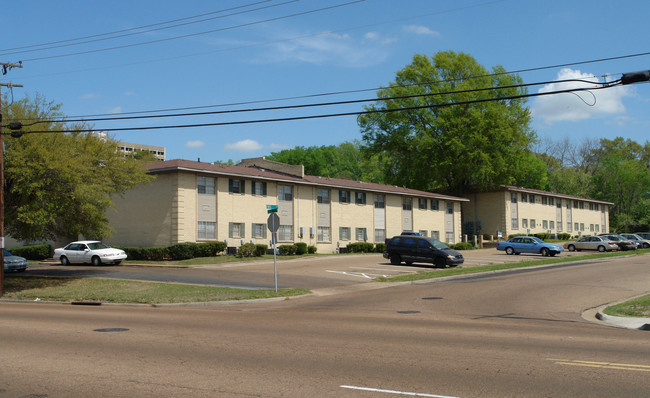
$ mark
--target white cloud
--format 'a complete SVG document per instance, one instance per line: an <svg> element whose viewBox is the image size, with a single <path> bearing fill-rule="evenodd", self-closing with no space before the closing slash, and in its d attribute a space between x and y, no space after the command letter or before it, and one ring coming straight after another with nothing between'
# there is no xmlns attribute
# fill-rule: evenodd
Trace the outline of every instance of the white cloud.
<svg viewBox="0 0 650 398"><path fill-rule="evenodd" d="M384 45L394 41L390 39L383 39L375 32L370 32L365 35L363 39L356 39L346 34L342 35L331 33L326 33L321 35L288 41L279 42L272 46L270 51L266 51L256 62L263 63L297 62L321 65L332 65L348 67L365 67L378 64L384 61L388 55ZM299 36L294 33L288 36Z"/></svg>
<svg viewBox="0 0 650 398"><path fill-rule="evenodd" d="M248 139L240 141L234 143L224 145L224 150L243 152L251 152L260 150L264 147L261 144L253 140Z"/></svg>
<svg viewBox="0 0 650 398"><path fill-rule="evenodd" d="M581 91L574 94L566 93L537 97L532 105L532 115L548 124L560 121L578 121L593 118L605 114L620 114L626 112L622 101L623 97L632 95L630 89L618 86L601 90ZM598 85L582 82L561 82L548 84L537 91L542 93L575 88L597 88ZM578 79L596 82L600 80L594 75L566 68L559 71L557 80Z"/></svg>
<svg viewBox="0 0 650 398"><path fill-rule="evenodd" d="M99 95L94 93L87 93L89 94L85 94L79 98L81 98L83 100L90 100L99 98Z"/></svg>
<svg viewBox="0 0 650 398"><path fill-rule="evenodd" d="M107 113L116 114L121 113L122 111L122 107L120 106L116 106L116 107L109 109L109 112Z"/></svg>
<svg viewBox="0 0 650 398"><path fill-rule="evenodd" d="M440 33L432 30L427 27L418 25L409 25L404 27L404 30L410 33L412 33L418 35L423 35L436 36L436 37L440 36Z"/></svg>
<svg viewBox="0 0 650 398"><path fill-rule="evenodd" d="M186 147L191 148L199 148L204 146L205 144L206 143L200 140L193 140L195 141L190 141L186 142Z"/></svg>

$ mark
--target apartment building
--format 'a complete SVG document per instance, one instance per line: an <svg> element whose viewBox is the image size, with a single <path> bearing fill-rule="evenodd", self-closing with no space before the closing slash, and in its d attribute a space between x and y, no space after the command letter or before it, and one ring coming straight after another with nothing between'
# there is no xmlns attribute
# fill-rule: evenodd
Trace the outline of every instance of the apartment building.
<svg viewBox="0 0 650 398"><path fill-rule="evenodd" d="M321 253L334 252L352 242L381 242L404 231L416 231L449 243L459 242L461 231L461 204L468 199L415 190L401 187L325 177L305 175L303 166L296 166L270 161L263 158L244 159L237 166L221 165L185 160L174 160L152 163L147 171L156 177L154 182L134 189L119 197L114 198L115 205L108 213L109 224L115 229L115 233L105 241L114 245L137 246L165 246L182 242L227 241L228 246L238 246L247 242L269 244L270 234L267 228L267 205L277 205L280 224L278 244L302 242L316 246Z"/></svg>
<svg viewBox="0 0 650 398"><path fill-rule="evenodd" d="M558 233L568 233L572 235L589 235L609 232L609 208L614 203L532 189L502 185L499 189L489 192L478 193L467 196L471 201L463 203L463 232L470 235L486 234L505 237L515 234Z"/></svg>

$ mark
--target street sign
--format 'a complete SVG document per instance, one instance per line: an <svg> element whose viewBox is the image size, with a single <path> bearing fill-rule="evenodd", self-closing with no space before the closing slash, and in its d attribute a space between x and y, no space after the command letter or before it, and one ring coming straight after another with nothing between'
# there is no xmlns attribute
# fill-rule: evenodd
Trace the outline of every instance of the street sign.
<svg viewBox="0 0 650 398"><path fill-rule="evenodd" d="M278 214L274 212L270 214L267 220L267 223L269 231L274 233L278 231L280 224L280 220Z"/></svg>
<svg viewBox="0 0 650 398"><path fill-rule="evenodd" d="M278 205L266 205L267 213L274 213L278 212Z"/></svg>

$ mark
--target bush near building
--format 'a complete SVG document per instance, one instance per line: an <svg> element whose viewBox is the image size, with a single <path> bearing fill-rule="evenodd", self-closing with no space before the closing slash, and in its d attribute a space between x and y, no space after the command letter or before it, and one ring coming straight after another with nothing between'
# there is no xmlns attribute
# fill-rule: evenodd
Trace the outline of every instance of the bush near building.
<svg viewBox="0 0 650 398"><path fill-rule="evenodd" d="M51 257L53 252L51 246L47 244L43 244L39 245L34 245L12 248L8 249L13 255L23 257L29 260L33 260L38 261L46 259Z"/></svg>

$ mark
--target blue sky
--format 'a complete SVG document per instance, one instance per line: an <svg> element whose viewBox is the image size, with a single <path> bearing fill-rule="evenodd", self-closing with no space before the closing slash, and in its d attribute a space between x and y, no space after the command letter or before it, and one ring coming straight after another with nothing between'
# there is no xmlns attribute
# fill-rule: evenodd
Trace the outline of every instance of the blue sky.
<svg viewBox="0 0 650 398"><path fill-rule="evenodd" d="M224 110L375 98L374 89L393 80L397 71L410 63L414 54L433 55L436 51L449 50L468 53L489 69L498 64L511 71L617 57L650 52L647 18L650 13L649 1L551 0L407 0L325 1L309 0L173 1L21 0L3 4L3 34L0 43L0 62L23 62L24 68L11 70L1 81L23 84L25 88L14 88L14 98L40 93L49 100L63 104L63 111L70 116L106 114L241 103L246 105L199 108L192 111ZM115 132L110 134L122 141L166 147L168 157L213 162L261 156L294 146L331 145L362 138L354 116L333 118L192 128ZM619 136L645 143L649 135L650 84L638 84L598 91L540 97L528 101L534 117L532 126L541 139L562 140L565 136L577 142L586 138L613 138ZM94 122L95 129L226 122L360 111L363 104L296 110L280 110L172 118ZM650 69L650 55L519 73L526 84L576 77L617 79L623 73ZM530 93L565 87L554 85L530 87ZM23 47L54 42L55 48ZM309 97L313 95L347 91L355 93ZM66 40L88 37L82 45ZM121 38L98 35L114 32Z"/></svg>

